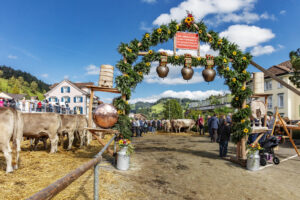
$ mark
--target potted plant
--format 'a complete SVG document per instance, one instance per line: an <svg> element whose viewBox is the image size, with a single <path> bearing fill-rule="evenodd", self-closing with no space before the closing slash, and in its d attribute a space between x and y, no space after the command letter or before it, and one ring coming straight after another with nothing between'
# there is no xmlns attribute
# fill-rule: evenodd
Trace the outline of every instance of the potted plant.
<svg viewBox="0 0 300 200"><path fill-rule="evenodd" d="M247 169L253 171L255 171L259 169L260 164L260 160L259 151L263 149L260 145L259 143L255 143L257 144L252 144L248 145L247 150L248 148L247 161Z"/></svg>
<svg viewBox="0 0 300 200"><path fill-rule="evenodd" d="M130 140L126 139L120 139L118 143L119 145L120 151L118 152L117 165L117 169L122 170L128 170L129 168L130 155L134 152L134 148Z"/></svg>

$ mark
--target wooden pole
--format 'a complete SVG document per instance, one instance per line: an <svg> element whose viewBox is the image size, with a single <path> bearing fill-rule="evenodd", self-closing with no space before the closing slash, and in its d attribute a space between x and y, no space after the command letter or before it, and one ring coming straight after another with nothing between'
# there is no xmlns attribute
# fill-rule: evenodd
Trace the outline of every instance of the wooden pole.
<svg viewBox="0 0 300 200"><path fill-rule="evenodd" d="M62 178L53 183L44 189L35 194L26 200L47 200L52 198L67 187L74 181L88 170L94 166L96 164L102 160L102 156L99 156L95 158L82 165L78 168L68 174Z"/></svg>
<svg viewBox="0 0 300 200"><path fill-rule="evenodd" d="M295 93L300 96L300 90L298 90L284 81L279 78L275 75L264 68L253 61L250 61L250 65L251 64L255 67L261 71L265 74L269 76L278 82L282 85L284 86Z"/></svg>
<svg viewBox="0 0 300 200"><path fill-rule="evenodd" d="M266 113L264 117L264 125L262 126L266 127L267 125L267 119L268 105L268 96L265 96L265 101Z"/></svg>
<svg viewBox="0 0 300 200"><path fill-rule="evenodd" d="M275 130L276 124L278 113L278 109L276 106L276 110L275 114L274 118L275 117L273 126L272 130L271 135L273 135Z"/></svg>
<svg viewBox="0 0 300 200"><path fill-rule="evenodd" d="M92 111L94 96L94 91L92 87L91 90L89 105L89 112L88 127L90 127L91 129L92 125Z"/></svg>
<svg viewBox="0 0 300 200"><path fill-rule="evenodd" d="M241 159L245 159L243 160L247 159L246 148L246 143L248 138L247 135L245 136L241 139ZM243 103L242 108L245 108L246 106L246 99ZM245 83L244 81L243 86L246 87L246 82Z"/></svg>

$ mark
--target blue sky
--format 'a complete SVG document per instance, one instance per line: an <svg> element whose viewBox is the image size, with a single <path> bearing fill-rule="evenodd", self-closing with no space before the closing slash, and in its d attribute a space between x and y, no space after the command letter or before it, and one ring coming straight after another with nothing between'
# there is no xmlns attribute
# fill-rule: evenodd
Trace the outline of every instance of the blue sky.
<svg viewBox="0 0 300 200"><path fill-rule="evenodd" d="M101 64L108 64L115 65L121 58L116 49L121 42L129 42L135 38L140 39L145 32L172 19L180 20L187 10L191 11L197 19L204 19L209 29L213 29L230 40L239 44L243 50L248 51L255 55L253 60L266 68L288 60L288 53L299 48L300 40L300 28L298 20L300 19L300 0L213 0L209 1L203 0L188 0L184 1L172 0L118 0L113 1L67 0L48 0L43 1L35 0L20 1L10 0L0 0L0 65L5 65L31 73L46 82L51 84L67 78L75 82L90 81L97 82L99 77L99 68ZM144 82L138 85L132 96L133 103L138 100L153 101L161 97L187 97L197 99L201 99L213 94L217 94L227 90L227 86L223 84L224 80L220 78L209 84L203 81L201 77L201 69L197 69L193 79L187 83L182 80L180 72L181 66L174 67L170 66L171 70L170 75L163 81L157 78L154 71L157 64L153 62L151 74L145 78ZM152 48L156 50L162 49L167 50L173 48L171 42ZM103 93L96 93L101 98L109 102L114 95ZM201 44L202 54L213 53L206 44ZM250 66L249 71L258 71Z"/></svg>

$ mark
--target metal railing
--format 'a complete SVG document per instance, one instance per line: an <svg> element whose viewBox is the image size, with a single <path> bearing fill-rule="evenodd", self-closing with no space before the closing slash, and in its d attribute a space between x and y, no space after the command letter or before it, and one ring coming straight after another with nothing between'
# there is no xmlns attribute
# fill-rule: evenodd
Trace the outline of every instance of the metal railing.
<svg viewBox="0 0 300 200"><path fill-rule="evenodd" d="M91 168L94 166L94 200L98 200L99 198L99 171L100 163L102 159L102 155L112 142L114 141L114 155L116 152L116 137L120 134L116 133L109 141L101 150L98 154L95 155L94 159L91 160L87 162L71 172L67 174L67 175L53 183L27 199L28 200L46 200L51 199L67 187L73 182L86 172Z"/></svg>

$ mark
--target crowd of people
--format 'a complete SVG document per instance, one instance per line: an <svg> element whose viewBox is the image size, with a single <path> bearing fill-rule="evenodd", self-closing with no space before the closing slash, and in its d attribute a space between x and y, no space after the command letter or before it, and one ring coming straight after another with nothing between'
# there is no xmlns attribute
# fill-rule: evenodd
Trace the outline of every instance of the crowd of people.
<svg viewBox="0 0 300 200"><path fill-rule="evenodd" d="M230 114L226 116L224 115L217 117L217 113L212 116L207 116L207 127L209 135L210 138L212 143L216 143L215 142L219 143L219 153L220 157L225 157L227 156L228 142L230 141L231 127L232 122L231 120L231 116ZM204 119L200 114L196 122L197 127L200 135L204 135L205 133L204 126L205 128Z"/></svg>
<svg viewBox="0 0 300 200"><path fill-rule="evenodd" d="M158 131L162 130L163 127L162 120L154 120L156 119L150 120L140 120L136 118L132 120L132 136L135 137L141 137L144 135L142 134L150 133L154 134L157 130Z"/></svg>
<svg viewBox="0 0 300 200"><path fill-rule="evenodd" d="M21 100L9 99L4 99L0 98L0 107L10 107L14 108L23 112L53 112L63 114L77 114L79 113L72 111L67 103L53 102L49 102L49 101L45 99L41 101L37 100L26 100L25 98Z"/></svg>

